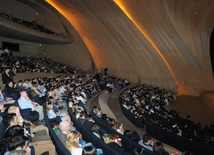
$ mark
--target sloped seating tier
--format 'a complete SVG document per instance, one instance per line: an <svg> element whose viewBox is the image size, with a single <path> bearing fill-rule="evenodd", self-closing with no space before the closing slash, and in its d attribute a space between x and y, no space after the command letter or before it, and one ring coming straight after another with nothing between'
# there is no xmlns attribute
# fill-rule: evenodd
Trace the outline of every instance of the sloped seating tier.
<svg viewBox="0 0 214 155"><path fill-rule="evenodd" d="M169 145L181 151L191 150L191 152L195 155L200 155L204 154L209 155L213 155L214 153L214 149L210 148L211 147L205 146L203 145L190 140L184 137L177 135L172 132L170 132L155 125L147 121L145 121L145 124L147 133L156 139Z"/></svg>
<svg viewBox="0 0 214 155"><path fill-rule="evenodd" d="M72 112L70 108L68 108L68 111L72 121L77 130L82 134L83 139L87 142L92 142L95 147L97 148L101 148L103 150L104 154L109 155L131 155L131 153L127 152L124 151L124 148L121 147L115 143L106 144L104 141L95 136L92 132L87 129L77 120L75 116Z"/></svg>
<svg viewBox="0 0 214 155"><path fill-rule="evenodd" d="M147 133L156 139L173 147L183 152L184 151L189 150L195 155L200 155L204 154L209 155L213 155L214 153L214 149L211 148L207 146L197 143L186 138L173 133L161 128L154 124L148 121L144 120L142 121L144 122L146 129ZM122 110L125 117L132 122L135 126L140 127L141 127L141 122L134 121L135 118L133 114L123 106L120 97L119 99L120 105ZM179 124L179 121L178 122Z"/></svg>
<svg viewBox="0 0 214 155"><path fill-rule="evenodd" d="M120 137L122 141L121 140L122 145L125 150L125 151L132 152L134 152L132 151L136 148L141 148L143 147L136 142L132 140L121 134L115 130L113 129L109 126L103 122L94 114L92 113L94 112L90 112L90 114L95 122L98 124L100 124L98 125L106 130L106 132L110 133L114 133L118 135L120 136L118 137ZM146 151L146 155L157 155L157 154L149 150L145 149Z"/></svg>
<svg viewBox="0 0 214 155"><path fill-rule="evenodd" d="M125 117L132 123L139 128L144 128L144 119L143 118L137 119L136 120L135 115L128 110L121 104L120 104L121 109ZM119 102L121 103L121 101Z"/></svg>

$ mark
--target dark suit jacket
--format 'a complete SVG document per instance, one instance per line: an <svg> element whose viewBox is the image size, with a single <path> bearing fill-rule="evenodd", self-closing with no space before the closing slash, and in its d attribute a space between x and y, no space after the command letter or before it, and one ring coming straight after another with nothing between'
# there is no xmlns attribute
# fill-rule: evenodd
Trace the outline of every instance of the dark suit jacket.
<svg viewBox="0 0 214 155"><path fill-rule="evenodd" d="M84 121L83 125L90 131L91 129L92 124L93 126L93 122L89 121Z"/></svg>
<svg viewBox="0 0 214 155"><path fill-rule="evenodd" d="M17 84L16 88L20 91L25 91L24 87L20 86Z"/></svg>
<svg viewBox="0 0 214 155"><path fill-rule="evenodd" d="M10 81L13 81L12 76L9 72L9 77L5 72L2 74L2 78L3 84L7 85Z"/></svg>
<svg viewBox="0 0 214 155"><path fill-rule="evenodd" d="M86 120L79 117L78 120L79 121L80 121L82 125L85 121Z"/></svg>

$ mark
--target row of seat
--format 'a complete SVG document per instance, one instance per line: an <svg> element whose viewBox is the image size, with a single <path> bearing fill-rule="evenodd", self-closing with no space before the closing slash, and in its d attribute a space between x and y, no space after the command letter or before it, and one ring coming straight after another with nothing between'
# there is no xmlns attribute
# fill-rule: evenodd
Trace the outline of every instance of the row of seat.
<svg viewBox="0 0 214 155"><path fill-rule="evenodd" d="M136 119L134 114L132 113L128 110L121 104L120 105L121 109L125 117L132 123L139 128L144 128L144 119L142 118L139 119L139 118Z"/></svg>
<svg viewBox="0 0 214 155"><path fill-rule="evenodd" d="M69 107L68 111L72 121L77 130L82 134L83 139L87 142L92 142L95 147L97 148L101 148L103 150L104 154L109 155L130 155L131 153L125 151L124 148L120 147L119 145L115 143L111 143L107 144L102 140L100 139L96 136L78 121L75 116L72 112L70 108Z"/></svg>
<svg viewBox="0 0 214 155"><path fill-rule="evenodd" d="M209 155L213 155L214 153L214 149L211 148L202 144L198 143L197 143L186 138L178 135L172 132L170 132L148 121L145 121L145 124L147 133L156 139L165 143L181 151L184 151L189 150L195 155L200 155L204 154Z"/></svg>
<svg viewBox="0 0 214 155"><path fill-rule="evenodd" d="M131 139L130 139L127 137L121 134L115 130L113 129L109 126L103 122L94 114L92 113L94 112L90 112L90 114L95 122L99 124L99 126L105 129L107 131L105 132L112 133L119 135L119 137L120 137L122 141L121 140L122 145L125 150L125 151L130 152L134 152L132 151L136 148L142 148L142 146L138 144L138 143ZM157 154L149 150L145 149L145 154L148 155L157 155Z"/></svg>
<svg viewBox="0 0 214 155"><path fill-rule="evenodd" d="M189 150L195 155L200 155L204 154L209 155L213 155L214 153L214 149L211 148L202 144L197 143L186 138L178 135L174 133L161 128L154 124L148 121L142 119L142 122L140 121L141 119L138 119L136 120L134 115L128 110L123 106L121 101L120 99L120 103L121 109L123 113L126 117L128 119L135 125L138 127L143 127L141 126L145 125L147 133L156 139L173 147L183 152L184 151Z"/></svg>

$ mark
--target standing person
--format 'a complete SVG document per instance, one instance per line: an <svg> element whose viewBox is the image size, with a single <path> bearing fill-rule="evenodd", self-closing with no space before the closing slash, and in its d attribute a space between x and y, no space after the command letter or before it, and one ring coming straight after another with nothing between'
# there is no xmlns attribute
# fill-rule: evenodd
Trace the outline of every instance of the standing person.
<svg viewBox="0 0 214 155"><path fill-rule="evenodd" d="M9 56L10 51L9 51L7 47L4 49L4 52L6 57Z"/></svg>
<svg viewBox="0 0 214 155"><path fill-rule="evenodd" d="M5 71L2 75L2 79L4 87L5 86L11 81L13 81L13 78L12 74L10 72L10 68L8 67L9 68L5 68ZM14 83L15 82L13 82L13 83Z"/></svg>

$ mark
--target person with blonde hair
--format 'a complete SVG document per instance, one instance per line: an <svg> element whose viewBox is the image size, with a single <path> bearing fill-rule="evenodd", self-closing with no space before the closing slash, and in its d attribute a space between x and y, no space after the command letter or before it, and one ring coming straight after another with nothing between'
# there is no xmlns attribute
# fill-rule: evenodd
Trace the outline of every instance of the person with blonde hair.
<svg viewBox="0 0 214 155"><path fill-rule="evenodd" d="M67 141L65 142L65 146L71 154L80 155L82 155L82 149L79 144L79 133L75 131L69 131L67 135Z"/></svg>
<svg viewBox="0 0 214 155"><path fill-rule="evenodd" d="M71 154L78 155L82 155L83 148L90 146L93 146L92 143L87 143L84 145L79 144L80 136L80 134L78 132L74 131L69 131L67 135L67 139L65 143L65 146ZM97 153L97 155L103 154L103 151L100 149L96 149Z"/></svg>

